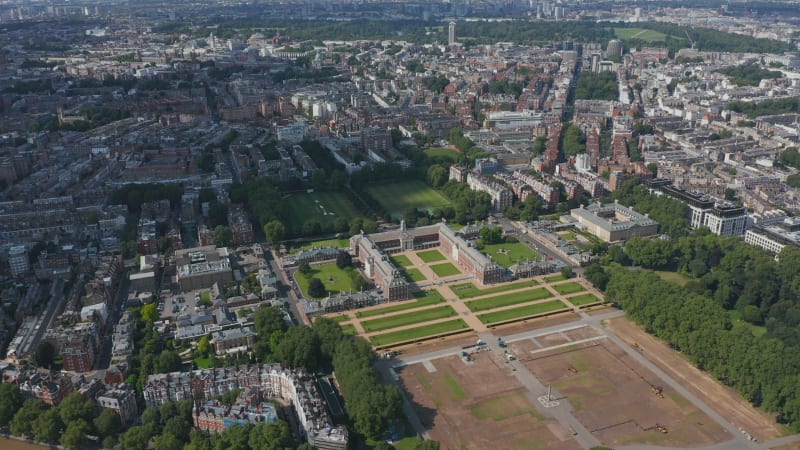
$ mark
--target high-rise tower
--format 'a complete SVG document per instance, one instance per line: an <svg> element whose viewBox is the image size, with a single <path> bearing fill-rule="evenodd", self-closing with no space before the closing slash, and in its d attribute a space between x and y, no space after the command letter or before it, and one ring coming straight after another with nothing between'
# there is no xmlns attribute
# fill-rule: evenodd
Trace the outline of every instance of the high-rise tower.
<svg viewBox="0 0 800 450"><path fill-rule="evenodd" d="M449 24L448 37L448 44L451 45L455 44L455 34L456 22L451 21Z"/></svg>

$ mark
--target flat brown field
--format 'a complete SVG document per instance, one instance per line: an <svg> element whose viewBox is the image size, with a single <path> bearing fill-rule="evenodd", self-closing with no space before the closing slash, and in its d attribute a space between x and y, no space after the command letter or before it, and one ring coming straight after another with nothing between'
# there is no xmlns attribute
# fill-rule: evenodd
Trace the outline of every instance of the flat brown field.
<svg viewBox="0 0 800 450"><path fill-rule="evenodd" d="M457 356L436 359L427 364L437 369L432 373L421 363L397 369L412 404L432 439L439 441L442 449L452 449L467 448L471 450L487 449L554 450L581 448L566 429L554 420L546 418L538 413L527 392L506 367L496 361L498 355L489 352L474 354L474 363L467 365Z"/></svg>
<svg viewBox="0 0 800 450"><path fill-rule="evenodd" d="M677 393L665 388L663 400L651 392L651 386L662 386L662 381L635 361L624 351L606 339L534 354L524 352L525 348L520 348L517 356L542 383L552 385L573 407L575 417L605 445L616 446L631 444L646 444L670 447L694 447L705 446L729 440L732 436L715 422ZM668 434L656 430L656 424L666 427ZM569 371L571 366L576 372Z"/></svg>
<svg viewBox="0 0 800 450"><path fill-rule="evenodd" d="M639 326L625 318L621 317L607 321L606 327L627 342L637 342L641 347L644 355L672 378L736 426L743 428L759 441L765 441L785 435L787 431L783 426L775 422L774 416L754 407L736 391L723 385L706 372L700 370L660 340L646 333Z"/></svg>

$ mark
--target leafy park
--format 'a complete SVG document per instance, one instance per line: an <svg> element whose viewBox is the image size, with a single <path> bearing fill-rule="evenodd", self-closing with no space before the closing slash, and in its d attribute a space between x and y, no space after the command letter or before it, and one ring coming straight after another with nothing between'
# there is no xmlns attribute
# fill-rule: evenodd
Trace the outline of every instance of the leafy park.
<svg viewBox="0 0 800 450"><path fill-rule="evenodd" d="M341 266L336 263L329 263L311 266L306 263L301 265L295 273L294 277L303 295L312 298L320 298L344 292L354 292L363 290L368 287L368 283L357 269L350 264Z"/></svg>
<svg viewBox="0 0 800 450"><path fill-rule="evenodd" d="M383 207L383 209L394 217L402 217L405 211L411 208L415 208L432 212L434 208L441 208L450 204L444 196L421 181L416 180L399 182L371 185L366 188L366 192Z"/></svg>

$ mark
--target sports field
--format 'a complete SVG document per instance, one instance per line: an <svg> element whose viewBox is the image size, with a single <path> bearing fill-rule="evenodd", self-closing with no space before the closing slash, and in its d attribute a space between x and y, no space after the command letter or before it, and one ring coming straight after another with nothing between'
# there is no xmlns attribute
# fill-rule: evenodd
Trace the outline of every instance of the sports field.
<svg viewBox="0 0 800 450"><path fill-rule="evenodd" d="M359 215L359 211L347 197L345 194L338 192L315 192L311 193L297 193L289 194L286 198L286 203L292 205L287 210L287 218L290 229L297 230L302 228L303 224L306 220L314 219L318 220L324 226L327 224L332 224L336 218L342 217L348 220Z"/></svg>
<svg viewBox="0 0 800 450"><path fill-rule="evenodd" d="M432 270L440 277L446 277L459 274L461 273L459 269L450 263L441 263L443 264L432 265L428 267Z"/></svg>
<svg viewBox="0 0 800 450"><path fill-rule="evenodd" d="M541 258L541 255L533 250L524 243L518 242L516 243L508 243L485 245L481 251L492 258L496 262L502 266L507 268L521 261L528 260L537 260Z"/></svg>
<svg viewBox="0 0 800 450"><path fill-rule="evenodd" d="M484 289L480 289L473 283L463 283L449 286L450 290L456 294L461 299L465 299L513 290L536 286L539 284L536 280L528 280L520 282L504 284L493 287Z"/></svg>
<svg viewBox="0 0 800 450"><path fill-rule="evenodd" d="M423 251L416 254L421 259L426 263L436 262L439 261L443 261L446 259L439 250L434 249L434 250Z"/></svg>
<svg viewBox="0 0 800 450"><path fill-rule="evenodd" d="M451 307L446 305L429 309L416 311L408 313L389 316L370 320L362 322L362 326L366 332L373 332L382 331L394 328L455 316L457 312Z"/></svg>
<svg viewBox="0 0 800 450"><path fill-rule="evenodd" d="M356 317L361 318L365 318L417 308L434 304L444 302L444 298L436 290L430 290L428 291L419 291L415 293L416 300L412 301L404 302L381 308L360 311L356 313Z"/></svg>
<svg viewBox="0 0 800 450"><path fill-rule="evenodd" d="M434 190L421 181L414 180L393 183L379 184L372 185L366 188L367 193L374 199L390 214L395 217L399 217L403 215L406 210L415 207L420 210L426 210L430 213L434 208L447 206L450 202L438 192Z"/></svg>
<svg viewBox="0 0 800 450"><path fill-rule="evenodd" d="M617 38L623 40L630 39L636 39L648 42L648 43L655 42L664 42L667 36L666 34L653 30L638 28L613 28L613 31Z"/></svg>
<svg viewBox="0 0 800 450"><path fill-rule="evenodd" d="M584 286L577 282L571 282L552 286L559 294L564 295L570 294L578 292L585 291Z"/></svg>
<svg viewBox="0 0 800 450"><path fill-rule="evenodd" d="M552 301L503 310L495 312L479 315L478 319L485 324L489 324L527 317L565 309L566 307L564 303L558 300Z"/></svg>
<svg viewBox="0 0 800 450"><path fill-rule="evenodd" d="M311 298L308 294L308 288L311 278L317 278L321 280L329 294L337 294L343 291L355 291L356 289L351 277L350 273L356 269L353 268L341 269L334 263L330 263L317 266L312 266L312 269L307 276L299 271L295 272L295 278L304 296Z"/></svg>
<svg viewBox="0 0 800 450"><path fill-rule="evenodd" d="M433 336L445 334L460 330L465 330L469 329L468 325L461 319L456 319L425 326L418 327L387 333L370 336L369 339L372 344L376 346L381 346Z"/></svg>
<svg viewBox="0 0 800 450"><path fill-rule="evenodd" d="M552 294L546 288L538 288L530 290L491 297L483 299L466 302L466 306L473 312L477 312L533 301L552 297Z"/></svg>

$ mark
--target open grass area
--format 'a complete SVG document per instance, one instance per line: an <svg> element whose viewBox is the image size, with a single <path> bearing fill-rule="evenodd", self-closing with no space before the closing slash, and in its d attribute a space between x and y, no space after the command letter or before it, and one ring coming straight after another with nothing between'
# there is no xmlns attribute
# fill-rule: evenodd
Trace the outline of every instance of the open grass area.
<svg viewBox="0 0 800 450"><path fill-rule="evenodd" d="M399 331L376 335L369 337L370 342L376 346L383 346L422 338L438 336L469 328L461 318L448 321L442 322L430 325L412 328Z"/></svg>
<svg viewBox="0 0 800 450"><path fill-rule="evenodd" d="M194 363L196 364L199 369L206 369L211 367L211 360L210 356L205 358L196 358L194 359Z"/></svg>
<svg viewBox="0 0 800 450"><path fill-rule="evenodd" d="M430 290L426 291L419 291L415 293L416 300L412 302L405 302L381 308L360 311L355 314L359 318L364 318L387 314L421 307L443 302L445 301L439 292L434 290Z"/></svg>
<svg viewBox="0 0 800 450"><path fill-rule="evenodd" d="M613 28L613 31L617 38L622 40L631 39L636 39L648 42L648 43L657 42L664 42L667 36L666 34L658 31L640 28Z"/></svg>
<svg viewBox="0 0 800 450"><path fill-rule="evenodd" d="M548 276L544 278L545 281L549 283L565 280L566 279L563 275L559 274L556 275Z"/></svg>
<svg viewBox="0 0 800 450"><path fill-rule="evenodd" d="M460 270L451 263L444 263L430 266L431 270L432 270L440 277L445 277L460 274Z"/></svg>
<svg viewBox="0 0 800 450"><path fill-rule="evenodd" d="M441 157L446 158L454 162L459 159L460 154L457 150L446 148L431 148L424 151L425 155L432 158L437 157Z"/></svg>
<svg viewBox="0 0 800 450"><path fill-rule="evenodd" d="M409 282L416 282L425 281L426 278L419 269L414 268L410 269L402 270L402 272Z"/></svg>
<svg viewBox="0 0 800 450"><path fill-rule="evenodd" d="M314 192L310 193L297 193L289 194L286 199L288 204L293 206L287 209L287 219L289 228L293 230L298 230L302 228L303 224L306 220L314 219L318 220L324 226L327 224L332 224L336 218L342 217L348 220L359 215L359 212L346 195L340 192Z"/></svg>
<svg viewBox="0 0 800 450"><path fill-rule="evenodd" d="M529 287L540 285L536 280L527 280L520 282L510 283L483 289L479 289L474 283L466 283L449 286L450 290L457 296L462 299L466 299L475 297L503 292Z"/></svg>
<svg viewBox="0 0 800 450"><path fill-rule="evenodd" d="M348 248L350 244L348 239L324 239L326 240L321 240L304 243L301 246L295 247L290 250L290 254L295 254L303 250L314 248L330 247L341 248Z"/></svg>
<svg viewBox="0 0 800 450"><path fill-rule="evenodd" d="M564 295L570 294L578 292L585 291L586 290L584 286L577 282L566 283L552 286L559 294Z"/></svg>
<svg viewBox="0 0 800 450"><path fill-rule="evenodd" d="M400 267L409 267L413 266L413 264L407 256L403 255L397 255L393 256L389 256L390 260L395 266Z"/></svg>
<svg viewBox="0 0 800 450"><path fill-rule="evenodd" d="M577 296L568 299L573 305L577 306L581 306L598 302L600 302L599 298L593 294L588 293Z"/></svg>
<svg viewBox="0 0 800 450"><path fill-rule="evenodd" d="M446 259L444 255L438 250L434 249L435 250L430 250L418 252L416 255L422 260L426 263L430 263L435 262L442 261Z"/></svg>
<svg viewBox="0 0 800 450"><path fill-rule="evenodd" d="M524 243L519 242L515 243L506 243L486 245L480 251L489 256L500 265L507 268L521 261L528 260L537 260L541 258L541 255L533 250Z"/></svg>
<svg viewBox="0 0 800 450"><path fill-rule="evenodd" d="M329 317L328 318L338 323L344 322L350 320L350 318L348 315L344 314L340 315Z"/></svg>
<svg viewBox="0 0 800 450"><path fill-rule="evenodd" d="M483 299L466 302L466 306L473 312L477 312L523 303L539 300L551 297L553 296L546 288L538 288L530 290L508 294L491 297Z"/></svg>
<svg viewBox="0 0 800 450"><path fill-rule="evenodd" d="M357 335L358 333L354 325L352 324L343 324L345 325L341 325L342 330L344 334L349 335Z"/></svg>
<svg viewBox="0 0 800 450"><path fill-rule="evenodd" d="M304 274L299 271L295 272L295 278L304 296L309 297L308 288L311 278L317 278L321 280L329 294L337 294L343 291L355 291L356 289L351 277L351 273L357 269L350 267L341 270L335 263L329 263L327 264L312 266L312 269L308 275Z"/></svg>
<svg viewBox="0 0 800 450"><path fill-rule="evenodd" d="M395 217L399 217L403 215L406 210L413 207L430 212L435 208L447 206L449 202L444 196L421 181L414 180L392 183L377 184L366 187L366 192L380 204L386 212Z"/></svg>
<svg viewBox="0 0 800 450"><path fill-rule="evenodd" d="M564 303L558 300L515 308L479 315L477 319L486 324L501 322L514 319L527 317L550 312L566 308Z"/></svg>
<svg viewBox="0 0 800 450"><path fill-rule="evenodd" d="M446 305L425 310L417 311L370 320L361 322L365 332L374 332L435 320L458 315L452 307Z"/></svg>
<svg viewBox="0 0 800 450"><path fill-rule="evenodd" d="M684 275L676 272L664 271L654 271L662 280L680 285L680 286L684 286L692 279Z"/></svg>
<svg viewBox="0 0 800 450"><path fill-rule="evenodd" d="M767 331L766 327L752 324L743 320L739 311L735 309L728 311L733 327L742 327L750 330L753 335L757 337L764 335Z"/></svg>

